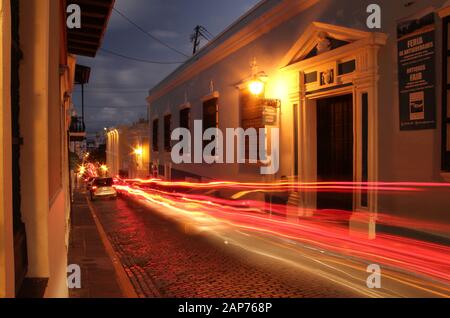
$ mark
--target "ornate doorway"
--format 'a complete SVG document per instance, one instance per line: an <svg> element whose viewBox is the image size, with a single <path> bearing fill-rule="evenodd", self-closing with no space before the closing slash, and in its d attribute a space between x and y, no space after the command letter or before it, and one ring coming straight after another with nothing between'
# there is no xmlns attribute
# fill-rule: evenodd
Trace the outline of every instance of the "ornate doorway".
<svg viewBox="0 0 450 318"><path fill-rule="evenodd" d="M321 99L317 100L317 182L352 182L353 180L354 146L353 125L353 98L352 94ZM339 209L352 211L353 207L353 194L350 192L341 192L337 191L329 192L323 192L319 191L317 194L317 209Z"/></svg>

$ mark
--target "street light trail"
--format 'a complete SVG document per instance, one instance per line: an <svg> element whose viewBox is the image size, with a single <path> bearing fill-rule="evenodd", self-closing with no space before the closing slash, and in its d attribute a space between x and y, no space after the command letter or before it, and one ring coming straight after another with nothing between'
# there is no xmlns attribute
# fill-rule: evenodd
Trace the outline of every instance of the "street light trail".
<svg viewBox="0 0 450 318"><path fill-rule="evenodd" d="M243 182L219 181L200 183L181 181L164 181L160 179L138 179L124 179L121 181L128 183L139 183L143 185L149 184L174 188L182 187L187 188L210 189L218 188L223 189L223 188L244 189L248 188L253 189L305 189L309 188L313 189L320 188L327 188L334 189L338 188L349 189L359 189L362 187L368 189L378 189L381 187L388 189L393 189L413 191L418 191L422 188L450 188L450 183L413 182L300 182L272 182L268 183L260 182Z"/></svg>
<svg viewBox="0 0 450 318"><path fill-rule="evenodd" d="M239 198L241 193L243 195L253 192L284 192L286 187L292 188L295 184L277 183L275 187L273 184L218 182L209 183L171 182L160 181L155 179L149 180L133 179L135 180L123 180L127 183L136 184L145 190L145 186L149 186L153 193L159 193L166 196L169 195L173 197L196 199L199 201L206 201L218 204L220 208L222 205L239 207L238 213L246 210L266 214L286 216L286 206L272 203L268 210L268 204L264 202L252 200L235 200L223 199L213 196L189 194L185 192L167 192L167 189L172 189L176 191L182 190L203 189L220 189L224 187L238 190L244 187L254 187L251 191L238 192L237 195L233 195L233 199ZM450 233L450 225L441 223L431 222L409 218L401 218L378 211L377 213L372 212L369 214L375 217L378 224L436 232L446 233ZM371 190L401 191L406 192L424 191L438 187L448 188L450 191L450 184L435 183L372 183ZM353 212L334 209L322 210L302 208L303 214L314 215L314 220L324 222L335 223L347 222ZM331 188L332 183L309 183L308 189L312 191L336 191L336 189L343 190L343 186ZM353 183L340 183L346 185L344 190L351 191L362 189L358 186L354 186ZM294 213L298 212L298 208L289 206L290 212ZM305 187L305 184L296 184L297 189L301 187ZM376 186L379 184L384 185L383 187ZM166 191L162 190L157 189L166 189Z"/></svg>
<svg viewBox="0 0 450 318"><path fill-rule="evenodd" d="M164 191L147 186L151 184L172 189L179 187L185 188L189 184L191 189L195 188L210 189L202 184L189 183L170 183L152 180L151 182L134 180L135 185L123 184L118 184L117 189L121 192L164 207L170 212L206 230L213 231L217 228L226 226L256 233L261 233L296 241L328 251L373 262L436 279L446 284L450 283L450 248L444 245L383 233L378 233L376 238L372 240L350 236L346 223L351 212L338 210L324 211L312 211L312 217L301 217L297 224L286 221L286 206L274 204L270 205L270 210L265 202L245 200L231 200L205 195ZM399 227L410 226L421 229L449 231L448 225L401 218L378 213L376 215L377 223ZM415 191L417 186L424 188L442 186L441 184L412 183L410 191ZM212 187L233 186L237 183L213 183ZM251 184L237 184L238 188L249 188ZM409 191L408 184L404 183L401 191ZM274 186L256 184L262 189ZM378 184L371 184L370 188L379 189ZM346 184L345 187L352 188L352 184ZM320 187L320 185L309 184L313 187ZM388 189L393 184L386 184ZM285 187L283 183L277 185Z"/></svg>

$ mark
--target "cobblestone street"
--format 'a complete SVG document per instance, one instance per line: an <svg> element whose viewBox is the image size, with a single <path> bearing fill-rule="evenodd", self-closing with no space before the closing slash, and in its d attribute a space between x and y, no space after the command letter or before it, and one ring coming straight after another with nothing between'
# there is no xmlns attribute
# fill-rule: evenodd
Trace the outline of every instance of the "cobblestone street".
<svg viewBox="0 0 450 318"><path fill-rule="evenodd" d="M359 295L338 285L307 272L291 268L268 258L259 258L256 263L249 258L246 251L235 247L231 248L225 244L219 246L205 236L189 234L182 227L141 206L119 199L115 201L95 201L93 206L116 252L119 256L130 279L140 297L225 297L335 297L358 297Z"/></svg>

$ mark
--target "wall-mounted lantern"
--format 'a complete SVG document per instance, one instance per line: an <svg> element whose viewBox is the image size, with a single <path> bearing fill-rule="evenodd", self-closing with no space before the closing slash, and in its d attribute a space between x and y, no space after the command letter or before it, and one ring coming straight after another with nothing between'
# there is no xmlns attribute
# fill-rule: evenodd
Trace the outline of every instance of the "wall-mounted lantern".
<svg viewBox="0 0 450 318"><path fill-rule="evenodd" d="M249 82L248 88L251 94L258 96L262 94L264 90L265 86L264 82L262 81L258 78L255 78Z"/></svg>
<svg viewBox="0 0 450 318"><path fill-rule="evenodd" d="M250 81L248 83L248 89L251 94L257 96L261 95L264 92L265 88L265 82L267 78L267 75L263 72L259 72L257 63L256 58L254 58L251 64L251 69L252 73Z"/></svg>
<svg viewBox="0 0 450 318"><path fill-rule="evenodd" d="M134 154L138 156L142 156L143 154L143 149L142 147L138 147L134 149Z"/></svg>

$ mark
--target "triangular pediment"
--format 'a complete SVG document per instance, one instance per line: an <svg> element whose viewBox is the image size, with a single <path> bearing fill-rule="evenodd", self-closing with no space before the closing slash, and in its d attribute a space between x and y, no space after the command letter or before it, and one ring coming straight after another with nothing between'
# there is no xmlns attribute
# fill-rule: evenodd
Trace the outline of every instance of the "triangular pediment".
<svg viewBox="0 0 450 318"><path fill-rule="evenodd" d="M285 56L282 62L282 67L288 66L297 62L308 59L343 46L352 43L370 36L370 32L318 22L313 22L306 30L297 42L296 42Z"/></svg>

